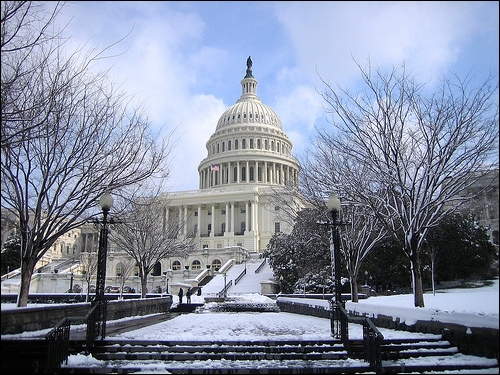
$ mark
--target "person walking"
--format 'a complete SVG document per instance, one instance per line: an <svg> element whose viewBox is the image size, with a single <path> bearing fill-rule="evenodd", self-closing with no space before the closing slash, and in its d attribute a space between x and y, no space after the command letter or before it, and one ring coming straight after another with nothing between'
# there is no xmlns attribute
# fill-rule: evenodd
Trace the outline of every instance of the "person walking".
<svg viewBox="0 0 500 375"><path fill-rule="evenodd" d="M183 303L182 302L183 295L184 293L182 288L180 288L178 294L179 300L179 304Z"/></svg>
<svg viewBox="0 0 500 375"><path fill-rule="evenodd" d="M191 302L191 297L192 293L191 288L188 288L187 293L186 291L186 295L187 303L190 304Z"/></svg>

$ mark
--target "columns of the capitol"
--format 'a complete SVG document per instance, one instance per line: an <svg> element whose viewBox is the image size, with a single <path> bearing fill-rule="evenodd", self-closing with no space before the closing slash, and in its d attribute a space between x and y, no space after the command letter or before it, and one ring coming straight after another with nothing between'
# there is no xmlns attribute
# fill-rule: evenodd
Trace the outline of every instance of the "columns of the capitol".
<svg viewBox="0 0 500 375"><path fill-rule="evenodd" d="M245 231L249 231L250 230L249 225L249 203L247 200L245 203Z"/></svg>
<svg viewBox="0 0 500 375"><path fill-rule="evenodd" d="M211 210L211 230L210 237L214 237L215 235L215 205L216 204L212 203Z"/></svg>
<svg viewBox="0 0 500 375"><path fill-rule="evenodd" d="M197 236L199 236L201 233L201 206L202 205L198 204L197 209L198 214L197 217L197 230L195 234Z"/></svg>
<svg viewBox="0 0 500 375"><path fill-rule="evenodd" d="M231 226L232 232L235 232L234 225L235 224L234 221L234 209L235 205L234 202L235 201L231 202Z"/></svg>
<svg viewBox="0 0 500 375"><path fill-rule="evenodd" d="M230 224L228 219L229 215L229 202L226 202L226 211L225 209L226 217L226 221L225 219L226 226L226 230L227 232L231 232L232 227L230 227Z"/></svg>
<svg viewBox="0 0 500 375"><path fill-rule="evenodd" d="M188 218L188 210L187 206L188 205L184 206L184 210L183 225L183 236L186 237L187 235L187 230L188 222L187 224Z"/></svg>

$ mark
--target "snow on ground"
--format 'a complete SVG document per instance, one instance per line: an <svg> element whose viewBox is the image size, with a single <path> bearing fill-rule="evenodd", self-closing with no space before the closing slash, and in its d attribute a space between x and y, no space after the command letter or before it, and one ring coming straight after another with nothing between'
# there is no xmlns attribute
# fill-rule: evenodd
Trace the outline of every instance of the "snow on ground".
<svg viewBox="0 0 500 375"><path fill-rule="evenodd" d="M251 313L247 312L230 313L226 312L214 312L207 304L196 313L184 314L159 324L120 334L112 337L124 339L153 340L190 340L194 341L217 340L282 340L302 338L316 340L331 339L329 319L282 312ZM413 308L413 294L370 297L357 303L347 302L345 308L371 314L382 314L401 317L408 324L420 319L427 320L452 321L457 317L462 325L498 328L499 312L499 284L498 279L490 286L470 289L449 289L424 295L426 308ZM449 359L454 363L469 362L492 363L498 366L490 370L472 371L455 371L443 372L448 374L471 373L499 373L498 362L493 359L457 354ZM71 355L67 364L71 366L94 367L104 364L91 356L79 355ZM402 337L435 337L436 335L398 331L379 328L386 339ZM271 299L256 293L251 293L246 295L230 296L232 300L259 303L273 303ZM160 362L155 364L142 364L144 373L165 372L165 365ZM349 324L349 337L354 339L362 337L362 327L357 324ZM299 301L329 306L327 300L305 299ZM22 337L39 336L41 331L24 333L19 335L4 335ZM203 296L192 296L192 303L204 303ZM346 366L359 365L365 363L350 359ZM173 296L174 304L178 303L177 296ZM1 304L3 310L9 308L5 304ZM207 367L207 363L199 365Z"/></svg>

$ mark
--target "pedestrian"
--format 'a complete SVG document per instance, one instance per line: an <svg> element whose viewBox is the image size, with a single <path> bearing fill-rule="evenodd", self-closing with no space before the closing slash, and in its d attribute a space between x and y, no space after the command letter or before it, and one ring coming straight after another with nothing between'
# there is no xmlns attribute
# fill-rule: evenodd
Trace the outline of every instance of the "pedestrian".
<svg viewBox="0 0 500 375"><path fill-rule="evenodd" d="M187 303L190 304L191 302L191 297L192 293L191 288L188 288L187 293L186 291L186 295Z"/></svg>
<svg viewBox="0 0 500 375"><path fill-rule="evenodd" d="M184 293L182 288L180 288L178 294L179 300L179 304L183 303L182 302L183 294Z"/></svg>

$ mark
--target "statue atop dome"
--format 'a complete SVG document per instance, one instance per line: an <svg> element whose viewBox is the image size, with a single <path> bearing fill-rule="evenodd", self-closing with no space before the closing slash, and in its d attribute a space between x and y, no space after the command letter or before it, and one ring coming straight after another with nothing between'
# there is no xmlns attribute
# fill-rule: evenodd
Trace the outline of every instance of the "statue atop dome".
<svg viewBox="0 0 500 375"><path fill-rule="evenodd" d="M243 78L254 78L252 74L252 68L253 62L252 64L251 56L249 56L246 63L247 65L246 76Z"/></svg>

